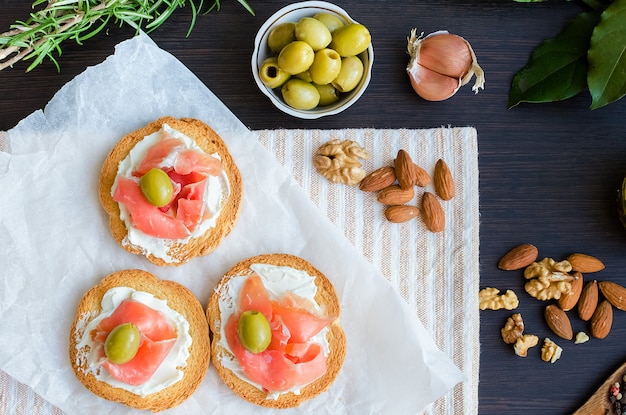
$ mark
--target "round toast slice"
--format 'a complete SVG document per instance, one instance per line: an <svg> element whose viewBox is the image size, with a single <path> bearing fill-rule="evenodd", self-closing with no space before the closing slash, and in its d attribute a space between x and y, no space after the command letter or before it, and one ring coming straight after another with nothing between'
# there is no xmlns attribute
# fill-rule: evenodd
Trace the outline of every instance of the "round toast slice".
<svg viewBox="0 0 626 415"><path fill-rule="evenodd" d="M340 305L334 287L327 277L307 261L299 257L287 254L265 254L249 258L233 266L220 280L210 296L207 308L207 315L212 337L211 350L212 362L218 374L228 387L236 394L247 401L257 405L272 408L290 408L299 406L300 404L317 396L329 388L338 375L345 359L346 349L346 338L339 321ZM220 326L225 323L221 318L219 304L219 299L226 291L228 280L234 276L243 275L253 275L250 265L259 263L285 266L304 271L315 278L317 289L315 297L316 302L325 309L327 315L333 315L338 317L330 324L326 337L329 345L330 351L326 359L327 363L327 371L323 376L300 389L300 394L289 392L280 394L277 399L268 398L268 393L240 378L222 364L220 356L225 355L233 356L220 345Z"/></svg>
<svg viewBox="0 0 626 415"><path fill-rule="evenodd" d="M202 382L208 370L210 359L210 339L204 309L194 294L185 287L173 281L161 280L144 270L132 269L119 271L109 275L85 294L80 301L70 333L69 358L76 376L81 383L94 394L111 401L115 401L136 409L158 412L177 406L194 393ZM88 323L101 312L101 301L105 293L113 287L127 287L152 294L156 298L167 301L168 307L182 315L189 324L189 333L192 339L186 366L181 368L184 374L182 379L166 388L143 397L121 388L117 388L97 379L88 369L86 359L81 359L77 346Z"/></svg>
<svg viewBox="0 0 626 415"><path fill-rule="evenodd" d="M111 234L121 247L132 253L146 256L149 261L159 266L180 265L195 257L208 254L215 250L232 229L240 213L243 191L243 183L241 174L222 138L209 126L200 120L189 118L176 118L167 116L158 119L143 127L125 136L115 145L106 158L102 167L99 180L99 195L101 204L109 216ZM113 198L111 192L117 173L119 164L129 153L134 146L145 137L160 130L163 123L193 139L196 144L207 154L219 154L223 168L229 180L230 193L218 217L215 227L209 228L204 234L192 238L184 244L173 239L167 254L176 262L170 262L144 251L141 247L133 245L125 239L128 233L125 223L120 218L120 211L118 203Z"/></svg>

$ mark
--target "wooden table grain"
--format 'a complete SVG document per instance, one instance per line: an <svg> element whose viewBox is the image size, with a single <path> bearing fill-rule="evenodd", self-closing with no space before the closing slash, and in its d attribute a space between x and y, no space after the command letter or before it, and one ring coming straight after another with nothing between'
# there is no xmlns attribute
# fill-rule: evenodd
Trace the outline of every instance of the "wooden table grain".
<svg viewBox="0 0 626 415"><path fill-rule="evenodd" d="M542 362L536 349L525 359L516 356L501 340L500 329L510 313L503 311L481 311L481 338L467 340L481 343L479 415L524 414L560 415L573 413L626 358L626 313L616 311L612 333L605 339L579 344L556 339L543 320L543 305L525 294L521 272L499 270L496 266L499 257L516 244L530 242L538 247L541 255L561 259L576 251L594 255L605 261L606 269L588 278L609 279L626 285L626 231L621 227L615 209L616 191L626 171L626 99L592 112L588 93L559 103L526 105L507 110L508 91L514 73L525 65L531 52L543 39L554 36L567 21L584 9L573 2L557 0L534 4L516 3L510 0L433 0L428 2L336 1L357 20L367 25L372 34L375 56L373 76L368 90L357 103L340 115L309 121L289 117L275 109L255 86L249 65L255 33L267 17L289 2L249 0L257 15L251 17L235 0L221 0L221 10L200 17L190 37L185 37L190 20L190 10L178 10L164 26L150 34L160 47L172 53L202 80L246 126L252 129L299 128L426 128L444 126L474 126L478 132L480 183L480 254L481 286L516 290L527 332L557 340L564 350L561 359L553 364ZM407 62L406 38L412 28L429 33L443 28L469 39L486 74L485 90L475 96L468 85L450 100L437 103L423 101L412 91L404 70ZM43 108L58 89L89 66L98 64L114 51L115 44L134 35L133 29L111 26L107 33L86 41L84 45L64 44L59 73L49 62L27 74L24 62L0 72L0 130L7 130L35 110ZM30 1L0 0L0 31L29 14ZM587 330L586 324L573 317L574 331Z"/></svg>

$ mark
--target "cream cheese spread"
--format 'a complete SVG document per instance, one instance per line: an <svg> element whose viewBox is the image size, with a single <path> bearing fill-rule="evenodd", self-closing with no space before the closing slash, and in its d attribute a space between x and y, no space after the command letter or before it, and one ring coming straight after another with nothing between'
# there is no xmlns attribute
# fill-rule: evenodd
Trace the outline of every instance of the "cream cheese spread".
<svg viewBox="0 0 626 415"><path fill-rule="evenodd" d="M315 278L304 271L285 266L279 266L257 263L251 265L250 269L259 275L272 300L279 300L286 291L290 291L300 297L310 300L314 308L312 311L324 315L324 311L315 300L317 289ZM219 298L219 304L220 318L222 322L228 321L229 317L237 311L237 300L242 287L248 275L236 275L229 279ZM233 372L236 376L259 389L263 390L262 386L251 381L247 376L228 345L225 332L225 324L221 324L220 329L220 339L218 343L221 348L231 354L222 353L219 358L223 366ZM309 341L319 344L324 352L324 357L328 356L330 349L326 335L329 328L324 328ZM278 392L272 392L268 394L268 399L277 399L281 394L290 393L300 394L300 389L307 385L298 385L290 390Z"/></svg>
<svg viewBox="0 0 626 415"><path fill-rule="evenodd" d="M201 221L193 231L184 239L168 239L153 237L133 227L129 212L123 204L118 203L120 210L120 219L124 222L128 232L122 244L129 244L142 250L145 255L150 254L161 259L166 262L171 263L180 262L167 253L172 244L186 243L191 239L202 235L211 228L215 227L217 219L230 194L230 186L227 174L223 169L219 176L207 176L203 198L204 207L209 214L207 218ZM164 123L161 130L146 136L133 147L127 156L119 164L116 178L111 190L111 196L115 193L117 186L117 177L121 176L133 179L133 173L145 157L149 149L163 138L161 137L165 134L182 141L185 149L192 149L206 154L192 139L181 132ZM173 167L176 160L176 151L174 151L160 163L158 167L165 168ZM215 153L210 155L221 160L219 154Z"/></svg>
<svg viewBox="0 0 626 415"><path fill-rule="evenodd" d="M166 300L161 300L146 292L138 291L128 287L115 287L108 290L104 295L101 301L101 313L96 316L84 326L77 326L77 367L84 367L85 371L94 375L96 379L115 387L123 389L143 397L160 391L174 384L183 378L183 372L179 369L187 366L187 360L190 355L189 350L193 340L189 332L189 323L182 315L169 307ZM165 359L155 372L145 383L135 386L121 382L112 377L101 365L104 358L103 348L104 344L100 342L94 342L91 337L91 332L97 328L101 321L112 314L122 301L127 299L137 301L161 313L175 329L177 336L175 343ZM86 314L82 317L85 321L92 316Z"/></svg>

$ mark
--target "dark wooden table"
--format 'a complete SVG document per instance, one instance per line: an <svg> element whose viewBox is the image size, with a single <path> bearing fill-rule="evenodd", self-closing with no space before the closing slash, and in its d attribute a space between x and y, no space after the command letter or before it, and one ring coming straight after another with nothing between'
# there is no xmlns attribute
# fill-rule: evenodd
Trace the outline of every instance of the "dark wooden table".
<svg viewBox="0 0 626 415"><path fill-rule="evenodd" d="M367 25L372 34L375 52L373 78L367 91L355 105L340 115L309 121L292 118L276 110L255 86L249 64L255 33L266 18L288 2L249 0L257 15L251 16L233 0L223 0L221 11L200 17L190 37L184 38L190 19L190 10L180 10L150 37L185 64L250 128L424 128L444 126L475 126L478 132L480 181L480 254L481 286L516 290L528 332L555 339L543 320L543 306L524 293L521 272L504 272L495 267L501 255L518 243L531 242L540 248L540 257L548 256L559 260L576 251L594 255L605 261L606 269L592 277L626 283L626 231L620 225L615 210L616 191L626 170L626 99L595 111L588 110L590 99L587 93L560 103L521 106L507 110L508 91L514 73L524 66L533 48L546 38L554 36L568 20L583 10L576 3L558 0L537 4L515 3L511 0L438 0L424 2L338 1L354 18ZM509 311L482 311L480 339L466 339L481 343L479 410L480 415L525 414L559 415L572 413L626 357L626 313L616 311L612 333L607 338L578 345L562 340L563 357L554 364L542 362L537 347L526 360L518 357L501 341L500 332ZM408 57L405 51L407 34L414 26L425 33L445 28L470 40L486 73L486 90L475 96L468 85L450 100L438 103L426 102L413 93L404 70ZM0 130L7 130L33 111L42 108L58 89L90 65L96 65L112 53L115 44L134 35L130 28L111 27L109 31L81 45L64 44L60 74L49 62L27 74L23 62L0 73ZM30 1L1 0L0 31L17 19L26 19ZM575 331L588 328L573 317Z"/></svg>

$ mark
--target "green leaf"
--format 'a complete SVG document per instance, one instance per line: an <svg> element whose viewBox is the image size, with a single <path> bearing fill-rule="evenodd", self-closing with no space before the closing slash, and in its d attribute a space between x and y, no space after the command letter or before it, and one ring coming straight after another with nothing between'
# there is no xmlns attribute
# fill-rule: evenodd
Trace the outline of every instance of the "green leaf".
<svg viewBox="0 0 626 415"><path fill-rule="evenodd" d="M589 48L591 35L600 18L600 12L592 11L580 14L564 27L562 31L555 37L544 41L534 50L528 63L515 75L510 89L508 107L512 108L522 102L539 103L563 100L571 97L587 89L587 52Z"/></svg>
<svg viewBox="0 0 626 415"><path fill-rule="evenodd" d="M618 100L626 95L626 0L616 0L602 13L600 22L594 29L588 54L589 69L587 81L592 98L591 108L596 109Z"/></svg>
<svg viewBox="0 0 626 415"><path fill-rule="evenodd" d="M598 10L602 11L614 0L581 0L583 4L584 4L594 10Z"/></svg>

